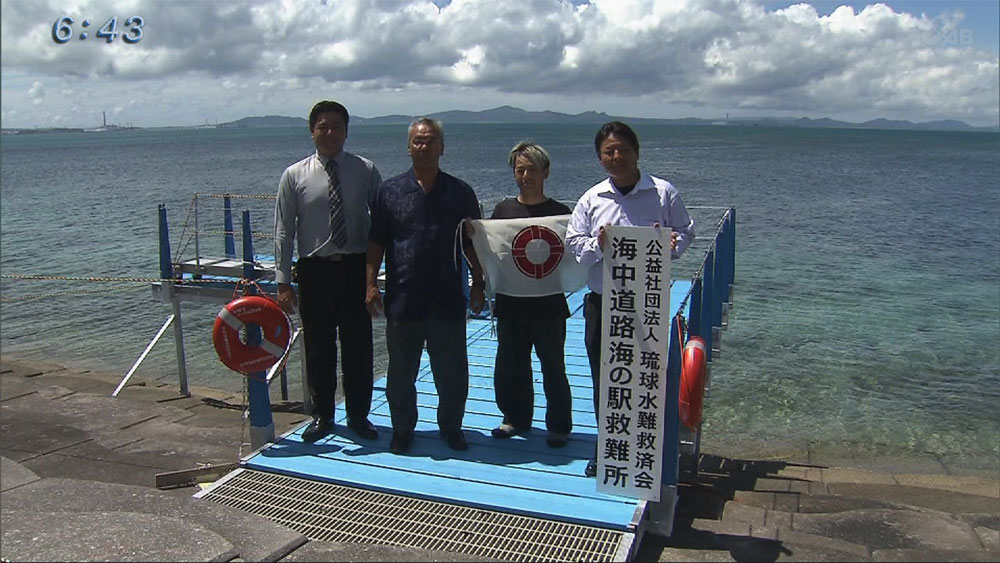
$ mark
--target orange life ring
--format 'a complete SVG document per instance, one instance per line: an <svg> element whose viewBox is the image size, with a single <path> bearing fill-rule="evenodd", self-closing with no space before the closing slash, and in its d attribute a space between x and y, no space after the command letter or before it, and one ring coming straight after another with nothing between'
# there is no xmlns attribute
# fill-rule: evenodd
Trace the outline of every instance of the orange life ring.
<svg viewBox="0 0 1000 563"><path fill-rule="evenodd" d="M246 374L266 370L278 361L284 354L290 340L291 324L287 315L273 300L260 296L252 295L237 299L227 304L218 314L213 327L213 344L220 359L229 369ZM248 346L240 337L240 332L245 324L255 324L260 326L263 337L260 346Z"/></svg>
<svg viewBox="0 0 1000 563"><path fill-rule="evenodd" d="M703 397L705 389L706 369L706 355L705 342L701 337L691 336L683 351L681 376L679 394L679 418L690 429L696 429L701 422L702 414Z"/></svg>

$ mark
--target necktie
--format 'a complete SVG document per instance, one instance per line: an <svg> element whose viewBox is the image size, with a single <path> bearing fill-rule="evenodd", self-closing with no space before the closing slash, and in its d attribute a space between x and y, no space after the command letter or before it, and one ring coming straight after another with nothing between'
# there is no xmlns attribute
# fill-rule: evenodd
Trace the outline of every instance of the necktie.
<svg viewBox="0 0 1000 563"><path fill-rule="evenodd" d="M346 223L344 212L342 194L338 177L337 163L331 158L327 160L326 168L329 178L330 222L331 239L339 248L344 248L347 242Z"/></svg>

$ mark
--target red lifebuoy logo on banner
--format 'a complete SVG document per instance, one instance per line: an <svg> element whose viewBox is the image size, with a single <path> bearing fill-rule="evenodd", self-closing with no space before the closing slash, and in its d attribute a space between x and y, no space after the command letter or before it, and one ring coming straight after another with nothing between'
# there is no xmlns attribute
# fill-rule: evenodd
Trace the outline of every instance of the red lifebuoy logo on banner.
<svg viewBox="0 0 1000 563"><path fill-rule="evenodd" d="M558 235L552 230L546 227L538 225L533 225L522 229L514 238L511 245L514 262L519 271L529 277L536 279L541 279L552 273L557 267L565 252L564 246Z"/></svg>

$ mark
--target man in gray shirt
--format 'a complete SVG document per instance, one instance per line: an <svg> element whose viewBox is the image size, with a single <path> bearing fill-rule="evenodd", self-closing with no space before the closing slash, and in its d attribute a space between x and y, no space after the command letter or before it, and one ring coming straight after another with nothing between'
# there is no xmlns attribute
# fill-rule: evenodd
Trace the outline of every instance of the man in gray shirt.
<svg viewBox="0 0 1000 563"><path fill-rule="evenodd" d="M373 357L372 324L366 306L365 260L370 222L370 206L382 178L372 161L343 151L348 132L349 113L344 106L335 101L321 101L312 108L309 118L310 129L317 152L286 168L279 182L275 215L275 254L278 304L290 314L299 309L305 340L307 381L313 405L313 421L302 434L303 442L313 442L333 432L337 375L337 344L339 331L345 406L349 428L364 439L377 439L377 431L368 419L373 391ZM297 278L299 297L291 284L291 263L295 240L298 246Z"/></svg>

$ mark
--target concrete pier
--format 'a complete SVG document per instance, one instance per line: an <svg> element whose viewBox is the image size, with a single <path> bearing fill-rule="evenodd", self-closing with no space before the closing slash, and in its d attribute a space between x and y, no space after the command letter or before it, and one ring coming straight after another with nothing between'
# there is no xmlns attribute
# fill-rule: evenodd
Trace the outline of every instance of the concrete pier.
<svg viewBox="0 0 1000 563"><path fill-rule="evenodd" d="M427 551L399 546L312 541L300 531L243 511L192 498L199 481L210 480L249 451L249 437L241 419L245 398L207 389L192 388L190 398L179 395L175 384L132 380L115 399L110 396L121 374L85 372L4 357L0 357L0 557L13 561L69 560L328 561L476 561L471 554ZM1000 561L1000 483L995 475L951 475L878 471L862 467L847 467L718 456L702 450L700 483L683 487L672 537L646 536L638 548L637 561ZM299 402L274 402L274 430L279 435L306 422ZM172 481L171 488L155 488Z"/></svg>

